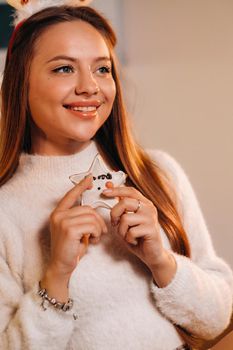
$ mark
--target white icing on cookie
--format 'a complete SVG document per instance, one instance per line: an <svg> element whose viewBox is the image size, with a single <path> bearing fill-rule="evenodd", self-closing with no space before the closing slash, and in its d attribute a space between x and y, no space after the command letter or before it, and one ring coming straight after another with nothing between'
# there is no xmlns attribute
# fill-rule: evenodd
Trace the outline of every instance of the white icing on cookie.
<svg viewBox="0 0 233 350"><path fill-rule="evenodd" d="M93 187L89 190L84 191L81 198L81 205L89 205L94 208L101 207L110 209L118 202L118 198L106 198L105 196L101 195L103 190L106 189L106 183L109 181L113 183L114 187L123 185L125 183L127 175L122 171L113 171L107 168L100 154L97 154L94 159L90 168L87 172L72 175L69 177L73 184L77 184L86 176L91 173L93 176Z"/></svg>

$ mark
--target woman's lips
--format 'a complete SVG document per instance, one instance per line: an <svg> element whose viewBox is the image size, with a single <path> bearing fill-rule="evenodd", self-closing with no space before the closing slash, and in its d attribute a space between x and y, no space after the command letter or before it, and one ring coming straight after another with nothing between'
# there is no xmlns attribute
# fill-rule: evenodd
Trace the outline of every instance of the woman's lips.
<svg viewBox="0 0 233 350"><path fill-rule="evenodd" d="M64 106L69 112L78 117L80 117L86 119L90 119L96 117L97 113L97 108L98 110L99 106L91 105L86 106L74 105L64 105Z"/></svg>

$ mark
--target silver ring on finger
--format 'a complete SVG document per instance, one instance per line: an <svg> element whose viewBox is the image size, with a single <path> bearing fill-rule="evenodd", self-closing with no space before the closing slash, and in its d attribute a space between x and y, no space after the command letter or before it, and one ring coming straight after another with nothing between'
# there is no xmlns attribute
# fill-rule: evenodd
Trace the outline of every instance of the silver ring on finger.
<svg viewBox="0 0 233 350"><path fill-rule="evenodd" d="M130 210L127 210L126 208L125 213L128 214L134 214L138 212L141 207L141 201L139 200L137 200L138 204L137 202L137 207L134 211Z"/></svg>
<svg viewBox="0 0 233 350"><path fill-rule="evenodd" d="M138 200L138 204L136 210L135 209L134 213L137 213L141 207L141 202L142 201Z"/></svg>

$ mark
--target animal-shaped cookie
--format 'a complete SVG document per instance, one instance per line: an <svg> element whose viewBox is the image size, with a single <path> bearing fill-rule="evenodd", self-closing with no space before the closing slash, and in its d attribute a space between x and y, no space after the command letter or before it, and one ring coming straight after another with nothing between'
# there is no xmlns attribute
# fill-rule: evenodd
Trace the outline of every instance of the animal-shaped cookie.
<svg viewBox="0 0 233 350"><path fill-rule="evenodd" d="M126 180L127 175L122 171L113 171L107 168L100 154L97 154L93 161L93 162L89 170L86 172L72 175L69 177L73 184L77 184L86 176L91 173L93 176L93 185L91 189L83 192L81 199L81 205L89 205L94 208L101 207L110 209L119 201L115 198L107 198L102 195L102 191L107 188L106 184L108 181L112 182L114 186L120 186L124 184Z"/></svg>

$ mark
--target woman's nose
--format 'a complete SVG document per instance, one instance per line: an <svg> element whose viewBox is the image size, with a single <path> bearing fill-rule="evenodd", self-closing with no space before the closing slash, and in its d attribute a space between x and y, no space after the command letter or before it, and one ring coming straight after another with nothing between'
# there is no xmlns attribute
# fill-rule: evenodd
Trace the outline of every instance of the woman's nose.
<svg viewBox="0 0 233 350"><path fill-rule="evenodd" d="M90 72L86 72L79 75L76 83L75 92L78 95L83 94L90 95L90 96L98 93L100 90L99 86L97 82L94 78L92 73Z"/></svg>

